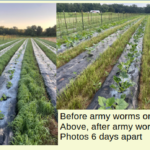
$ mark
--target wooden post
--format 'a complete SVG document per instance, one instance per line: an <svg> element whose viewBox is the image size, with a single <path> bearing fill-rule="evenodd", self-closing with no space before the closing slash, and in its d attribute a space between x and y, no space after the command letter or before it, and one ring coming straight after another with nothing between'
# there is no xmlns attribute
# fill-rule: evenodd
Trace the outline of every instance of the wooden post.
<svg viewBox="0 0 150 150"><path fill-rule="evenodd" d="M83 16L83 11L81 11L82 17L82 25L84 31L84 27Z"/></svg>
<svg viewBox="0 0 150 150"><path fill-rule="evenodd" d="M101 25L102 23L102 11L101 13Z"/></svg>
<svg viewBox="0 0 150 150"><path fill-rule="evenodd" d="M89 11L88 13L88 25L89 23Z"/></svg>
<svg viewBox="0 0 150 150"><path fill-rule="evenodd" d="M63 11L65 23L67 32L68 35L67 23L66 24L65 12Z"/></svg>

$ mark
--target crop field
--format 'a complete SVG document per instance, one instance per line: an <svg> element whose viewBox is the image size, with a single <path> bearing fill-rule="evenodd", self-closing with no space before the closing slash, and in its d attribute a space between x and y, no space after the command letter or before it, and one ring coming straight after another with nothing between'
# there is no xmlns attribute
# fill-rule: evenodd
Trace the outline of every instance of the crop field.
<svg viewBox="0 0 150 150"><path fill-rule="evenodd" d="M56 44L53 42L38 38L14 38L12 39L8 39L0 42L0 129L0 145L6 145L10 144L17 145L57 145L57 137L58 131L57 127L56 104Z"/></svg>
<svg viewBox="0 0 150 150"><path fill-rule="evenodd" d="M80 12L82 13L76 12L58 12L57 15L57 39L61 38L63 36L68 35L66 36L71 35L75 33L82 32L85 30L94 30L96 27L98 31L99 26L121 20L127 18L133 17L134 16L138 14L122 13L98 13Z"/></svg>
<svg viewBox="0 0 150 150"><path fill-rule="evenodd" d="M40 38L42 39L56 43L56 37L49 37L47 38Z"/></svg>
<svg viewBox="0 0 150 150"><path fill-rule="evenodd" d="M148 41L150 37L149 35L150 17L148 16L138 15L123 19L119 21L114 21L114 24L108 22L106 28L102 28L100 25L99 32L93 32L92 35L82 38L76 38L80 35L75 36L74 39L70 37L67 40L61 41L58 40L57 46L58 50L57 63L57 109L136 109L149 108L150 104L150 92L148 91L149 87L149 47L150 45Z"/></svg>
<svg viewBox="0 0 150 150"><path fill-rule="evenodd" d="M19 37L15 35L0 35L0 44L4 44L4 43L12 41L18 39Z"/></svg>

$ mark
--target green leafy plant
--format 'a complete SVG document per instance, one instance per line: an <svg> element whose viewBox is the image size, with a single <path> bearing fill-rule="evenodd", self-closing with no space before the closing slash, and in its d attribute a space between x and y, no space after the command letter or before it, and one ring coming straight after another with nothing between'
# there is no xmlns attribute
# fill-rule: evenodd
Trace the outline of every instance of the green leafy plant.
<svg viewBox="0 0 150 150"><path fill-rule="evenodd" d="M105 72L105 76L108 76L109 74L106 70Z"/></svg>
<svg viewBox="0 0 150 150"><path fill-rule="evenodd" d="M115 82L116 83L109 86L117 91L122 93L123 92L129 88L129 87L134 85L135 83L131 81L122 81L120 77L114 76L113 75L113 79Z"/></svg>
<svg viewBox="0 0 150 150"><path fill-rule="evenodd" d="M0 99L0 101L2 101L7 99L7 97L4 93Z"/></svg>
<svg viewBox="0 0 150 150"><path fill-rule="evenodd" d="M85 48L88 52L89 56L92 52L92 50L93 52L98 45L99 44L93 44L93 47L89 47Z"/></svg>
<svg viewBox="0 0 150 150"><path fill-rule="evenodd" d="M120 99L116 99L113 97L107 99L103 97L98 96L100 97L98 97L98 102L101 107L100 106L99 110L106 109L111 109L109 110L116 109L126 109L128 107L128 103L122 98Z"/></svg>
<svg viewBox="0 0 150 150"><path fill-rule="evenodd" d="M11 82L7 82L7 88L9 89L13 84Z"/></svg>
<svg viewBox="0 0 150 150"><path fill-rule="evenodd" d="M93 86L94 90L96 90L101 87L102 83L101 82L95 83L93 80Z"/></svg>
<svg viewBox="0 0 150 150"><path fill-rule="evenodd" d="M57 42L56 44L56 48L59 49L61 47L61 43Z"/></svg>
<svg viewBox="0 0 150 150"><path fill-rule="evenodd" d="M1 112L0 110L0 118L1 120L5 117L4 116Z"/></svg>

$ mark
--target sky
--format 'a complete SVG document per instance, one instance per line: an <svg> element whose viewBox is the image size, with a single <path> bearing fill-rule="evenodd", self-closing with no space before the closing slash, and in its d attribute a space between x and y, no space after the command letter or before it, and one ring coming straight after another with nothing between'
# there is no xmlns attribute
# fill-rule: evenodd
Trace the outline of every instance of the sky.
<svg viewBox="0 0 150 150"><path fill-rule="evenodd" d="M135 4L139 7L146 7L147 3L116 3L119 4L123 4L129 6ZM100 3L103 4L115 4L113 3ZM149 4L150 4L150 3L149 2Z"/></svg>
<svg viewBox="0 0 150 150"><path fill-rule="evenodd" d="M44 30L49 27L54 27L52 26L56 25L56 4L54 3L0 3L0 26L2 26L10 28L14 26L18 27L18 29L26 29L28 25L29 26L35 25L37 26L41 26L43 29Z"/></svg>

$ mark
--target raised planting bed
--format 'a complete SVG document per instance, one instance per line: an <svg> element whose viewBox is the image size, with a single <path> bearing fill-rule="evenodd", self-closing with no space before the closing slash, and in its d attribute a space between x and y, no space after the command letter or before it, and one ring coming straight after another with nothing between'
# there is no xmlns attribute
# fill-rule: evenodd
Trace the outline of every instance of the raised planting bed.
<svg viewBox="0 0 150 150"><path fill-rule="evenodd" d="M22 44L23 44L24 40L18 43L12 47L0 57L0 75L1 75L4 69L14 54Z"/></svg>
<svg viewBox="0 0 150 150"><path fill-rule="evenodd" d="M56 66L45 54L42 50L36 43L32 38L32 44L34 52L37 62L39 66L40 71L42 76L43 77L47 92L51 99L52 104L55 106L56 106Z"/></svg>
<svg viewBox="0 0 150 150"><path fill-rule="evenodd" d="M136 109L138 106L138 100L137 100L139 92L139 81L140 69L143 45L143 34L144 36L145 25L146 21L143 21L131 38L118 61L119 62L115 65L103 84L101 88L97 91L91 103L88 107L88 109L97 109L100 107L98 101L99 103L99 97L103 97L107 99L109 98L113 97L116 99L123 99L129 104L122 108L132 109ZM102 106L103 107L103 103L100 103ZM106 104L107 102L107 100L106 99Z"/></svg>
<svg viewBox="0 0 150 150"><path fill-rule="evenodd" d="M71 49L71 48L76 46L83 42L88 40L99 35L100 34L101 34L106 31L112 29L117 26L122 24L126 22L130 22L130 21L126 19L124 20L115 22L113 25L112 23L105 25L103 25L98 28L96 28L96 31L87 31L89 30L84 31L81 33L75 34L77 35L72 35L71 37L65 36L61 37L63 38L65 43L61 44L58 39L57 43L58 53L58 54L61 53L65 52L67 50ZM136 18L137 19L132 19L134 20L138 19Z"/></svg>
<svg viewBox="0 0 150 150"><path fill-rule="evenodd" d="M9 46L8 46L0 51L0 57L8 51L17 44L23 40L20 40L14 43Z"/></svg>
<svg viewBox="0 0 150 150"><path fill-rule="evenodd" d="M9 46L9 44L14 42L18 40L19 39L15 40L12 40L8 42L1 44L0 43L0 48L6 45Z"/></svg>
<svg viewBox="0 0 150 150"><path fill-rule="evenodd" d="M12 130L8 124L9 124L13 121L15 116L16 116L16 108L17 98L18 84L20 77L21 67L24 54L25 50L26 50L27 40L19 47L19 48L15 53L5 68L1 76L0 77L0 99L1 97L0 105L0 109L3 115L4 115L4 119L2 120L0 120L0 127L1 131L0 138L0 144L3 145L9 145L12 138ZM10 80L10 77L12 75L13 75L11 78Z"/></svg>
<svg viewBox="0 0 150 150"><path fill-rule="evenodd" d="M56 54L56 48L53 47L42 41L38 39L36 39L36 40L45 46L54 53Z"/></svg>
<svg viewBox="0 0 150 150"><path fill-rule="evenodd" d="M46 91L42 76L39 69L38 64L34 55L34 53L32 45L31 40L29 40L22 64L21 77L19 83L18 92L17 99L18 97L17 108L17 115L14 120L12 124L13 132L13 139L11 143L14 145L48 145L57 144L57 138L52 135L50 130L49 127L54 114L54 108L51 103L46 92Z"/></svg>

